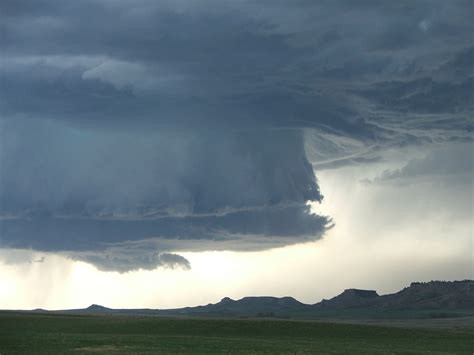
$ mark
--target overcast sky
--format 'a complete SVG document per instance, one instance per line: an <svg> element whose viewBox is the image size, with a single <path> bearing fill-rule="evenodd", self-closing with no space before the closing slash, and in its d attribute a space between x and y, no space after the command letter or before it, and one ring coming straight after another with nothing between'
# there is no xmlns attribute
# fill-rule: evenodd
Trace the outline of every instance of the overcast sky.
<svg viewBox="0 0 474 355"><path fill-rule="evenodd" d="M208 303L226 296L237 297L254 294L294 296L305 302L315 302L350 287L374 288L381 292L392 292L412 281L473 278L473 196L474 30L474 1L316 1L113 1L109 0L59 1L3 0L0 5L0 308L73 307L96 303L120 307L162 307Z"/></svg>

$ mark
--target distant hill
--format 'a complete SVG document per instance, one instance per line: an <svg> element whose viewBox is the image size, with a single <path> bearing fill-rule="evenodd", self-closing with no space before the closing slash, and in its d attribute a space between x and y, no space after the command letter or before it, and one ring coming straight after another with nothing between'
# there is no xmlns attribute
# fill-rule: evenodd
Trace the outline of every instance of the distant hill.
<svg viewBox="0 0 474 355"><path fill-rule="evenodd" d="M393 309L470 309L474 308L474 281L470 280L449 282L434 281L426 283L413 283L408 287L394 294L382 296L378 299L375 305L382 308Z"/></svg>
<svg viewBox="0 0 474 355"><path fill-rule="evenodd" d="M380 298L376 291L370 290L350 289L346 289L343 293L329 300L324 300L314 305L314 308L319 309L342 309L354 307L358 307L367 306L374 303L374 301Z"/></svg>
<svg viewBox="0 0 474 355"><path fill-rule="evenodd" d="M329 300L324 300L313 306L319 309L349 309L365 307L382 310L410 310L433 309L474 309L474 281L469 280L451 282L437 281L433 281L425 283L415 282L397 293L380 296L374 291L351 289L346 290L341 294Z"/></svg>
<svg viewBox="0 0 474 355"><path fill-rule="evenodd" d="M165 310L164 312L192 315L234 316L244 316L248 317L253 316L272 316L278 313L289 314L295 311L311 307L302 303L291 297L281 297L283 298L263 296L265 297L245 297L239 300L234 300L228 297L223 298L221 301L215 304L209 304L205 306L192 307L170 310Z"/></svg>
<svg viewBox="0 0 474 355"><path fill-rule="evenodd" d="M109 308L94 304L92 304L92 305L82 311L87 312L93 313L108 312L112 310Z"/></svg>
<svg viewBox="0 0 474 355"><path fill-rule="evenodd" d="M271 317L308 319L329 318L427 318L474 316L474 280L469 280L448 282L444 281L434 281L423 283L415 282L395 294L379 295L373 290L347 289L339 295L331 299L314 304L304 304L291 297L245 297L239 300L234 300L228 297L223 298L220 302L202 306L173 309L112 309L94 304L85 309L66 310L57 312L67 313L149 315L161 316L224 317ZM39 312L49 312L42 310L35 310Z"/></svg>

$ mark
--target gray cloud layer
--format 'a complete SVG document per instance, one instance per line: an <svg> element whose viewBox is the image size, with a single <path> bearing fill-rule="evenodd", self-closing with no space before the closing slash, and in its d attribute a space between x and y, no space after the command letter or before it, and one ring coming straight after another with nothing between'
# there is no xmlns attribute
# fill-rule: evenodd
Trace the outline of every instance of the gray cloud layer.
<svg viewBox="0 0 474 355"><path fill-rule="evenodd" d="M392 170L386 170L379 176L374 179L364 182L373 183L395 183L408 184L413 182L414 179L419 180L436 181L439 185L439 180L443 180L452 179L449 183L453 184L453 179L457 179L457 186L462 183L472 185L466 189L471 192L474 181L472 175L474 171L474 145L472 142L467 144L459 144L446 147L441 146L428 152L424 157L410 160L406 165L398 169Z"/></svg>
<svg viewBox="0 0 474 355"><path fill-rule="evenodd" d="M416 144L472 140L473 82L472 1L404 1L393 3L373 1L337 1L255 2L239 1L171 2L90 0L72 3L54 0L38 1L2 1L0 5L2 63L1 67L0 232L1 246L68 252L108 269L125 270L163 264L160 252L227 248L247 251L319 238L331 224L330 218L311 214L305 203L322 199L312 166L323 168L377 161L385 148ZM130 247L141 241L142 247Z"/></svg>

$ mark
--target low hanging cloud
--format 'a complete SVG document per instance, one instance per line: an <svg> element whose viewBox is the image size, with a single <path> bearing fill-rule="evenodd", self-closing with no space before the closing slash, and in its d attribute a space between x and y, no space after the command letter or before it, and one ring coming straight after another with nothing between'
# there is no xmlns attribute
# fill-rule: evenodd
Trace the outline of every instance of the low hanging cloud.
<svg viewBox="0 0 474 355"><path fill-rule="evenodd" d="M321 238L333 223L330 218L311 213L307 202L319 202L323 199L313 170L380 161L384 149L414 145L472 141L473 87L473 25L468 16L473 5L468 1L403 1L392 4L375 1L351 2L276 1L261 3L242 1L169 2L88 0L71 4L55 0L36 2L19 0L0 3L2 42L0 125L0 246L67 253L70 257L87 261L103 269L123 271L169 265L190 265L173 252L192 250L258 250Z"/></svg>
<svg viewBox="0 0 474 355"><path fill-rule="evenodd" d="M5 137L0 155L2 164L0 194L2 241L4 247L66 252L74 250L85 259L105 269L111 269L114 264L117 270L133 269L132 255L137 267L149 268L153 265L166 265L159 254L183 246L182 241L200 240L204 250L213 249L212 243L227 241L226 245L232 249L242 248L238 244L246 245L250 249L260 249L260 245L277 246L300 242L322 234L330 222L328 218L312 214L306 201L321 201L322 197L311 166L306 157L301 132L271 131L190 132L186 134L174 130L143 132L80 131L45 120L33 121L17 119L3 122ZM133 254L128 244L125 248L117 245L132 240L145 240L151 238L168 241L167 246L156 242L152 249L143 248ZM281 238L262 243L260 239L266 236ZM252 243L246 239L260 240Z"/></svg>

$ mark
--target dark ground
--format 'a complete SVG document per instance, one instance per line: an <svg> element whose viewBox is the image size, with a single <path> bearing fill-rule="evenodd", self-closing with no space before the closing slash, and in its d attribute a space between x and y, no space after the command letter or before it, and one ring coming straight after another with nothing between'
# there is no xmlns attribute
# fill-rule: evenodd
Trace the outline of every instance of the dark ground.
<svg viewBox="0 0 474 355"><path fill-rule="evenodd" d="M0 311L0 354L32 353L57 354L72 352L76 354L83 353L238 353L274 353L389 354L474 354L474 328L469 320L465 323L456 321L448 327L442 326L444 322L432 326L428 323L411 327L410 321L400 322L395 326L322 322L256 319L177 319L157 317L40 314Z"/></svg>

